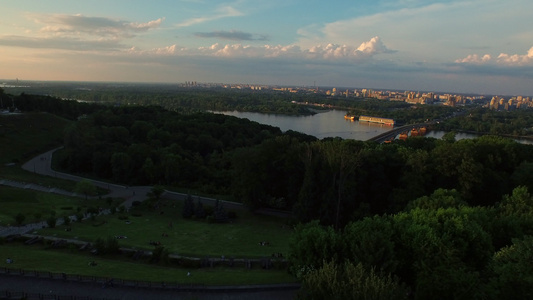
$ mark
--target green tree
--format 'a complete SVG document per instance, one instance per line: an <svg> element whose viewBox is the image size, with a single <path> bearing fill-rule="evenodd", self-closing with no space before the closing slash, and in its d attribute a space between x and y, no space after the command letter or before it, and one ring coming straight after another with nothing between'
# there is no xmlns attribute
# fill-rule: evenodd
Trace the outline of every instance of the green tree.
<svg viewBox="0 0 533 300"><path fill-rule="evenodd" d="M533 299L533 236L526 236L522 239L517 239L513 240L513 244L501 249L495 253L490 266L494 275L490 283L495 292L491 295L493 299Z"/></svg>
<svg viewBox="0 0 533 300"><path fill-rule="evenodd" d="M165 191L164 187L159 185L154 185L156 186L153 186L148 194L149 197L152 198L157 201L160 200L160 199L162 195Z"/></svg>
<svg viewBox="0 0 533 300"><path fill-rule="evenodd" d="M51 217L47 218L46 222L49 228L54 228L56 227L57 219L55 216L49 216Z"/></svg>
<svg viewBox="0 0 533 300"><path fill-rule="evenodd" d="M96 195L97 188L96 190L96 188L90 180L86 179L82 179L81 181L77 182L75 187L74 189L76 193L83 194L85 195L85 200L87 200L88 196L92 196Z"/></svg>
<svg viewBox="0 0 533 300"><path fill-rule="evenodd" d="M71 220L69 216L64 216L63 219L63 223L65 226L69 226L71 222Z"/></svg>
<svg viewBox="0 0 533 300"><path fill-rule="evenodd" d="M338 236L335 232L332 227L325 227L320 225L318 221L313 221L306 224L301 224L297 225L289 245L290 249L289 251L290 271L300 279L310 271L319 269L324 261L336 259L341 252L342 247Z"/></svg>
<svg viewBox="0 0 533 300"><path fill-rule="evenodd" d="M336 264L334 261L325 263L318 269L312 271L303 278L302 287L298 295L300 299L325 299L354 300L381 299L385 300L398 299L406 299L407 295L406 290L390 275L383 275L372 268L368 270L363 267L363 264L354 264L347 260L342 264Z"/></svg>
<svg viewBox="0 0 533 300"><path fill-rule="evenodd" d="M458 208L462 206L467 206L466 202L462 200L458 192L454 189L450 190L444 189L437 189L429 196L424 196L414 200L409 203L406 208L407 211L417 208L422 209L428 209L435 210L441 208Z"/></svg>
<svg viewBox="0 0 533 300"><path fill-rule="evenodd" d="M20 224L21 226L26 218L26 216L22 213L18 213L14 218L16 224L20 226Z"/></svg>
<svg viewBox="0 0 533 300"><path fill-rule="evenodd" d="M365 218L359 221L348 224L345 228L341 236L345 248L343 252L345 258L355 263L359 263L363 265L366 270L375 269L381 272L390 273L395 273L398 263L396 256L394 238L395 232L390 217L384 216L375 216L372 218Z"/></svg>
<svg viewBox="0 0 533 300"><path fill-rule="evenodd" d="M206 212L200 199L198 199L197 202L195 209L195 214L197 218L202 219L206 217Z"/></svg>
<svg viewBox="0 0 533 300"><path fill-rule="evenodd" d="M512 182L514 186L525 186L527 187L529 191L533 191L533 163L527 161L523 161L514 171L511 178Z"/></svg>
<svg viewBox="0 0 533 300"><path fill-rule="evenodd" d="M346 182L350 175L352 175L360 163L360 154L361 152L360 145L351 140L345 140L333 139L335 140L325 141L321 143L321 150L331 170L333 188L336 192L335 217L334 220L335 228L339 229L340 223L341 205L345 199Z"/></svg>
<svg viewBox="0 0 533 300"><path fill-rule="evenodd" d="M221 201L217 199L215 203L215 205L213 213L213 217L215 221L219 223L223 223L228 221L228 214L224 207L223 203L219 202Z"/></svg>
<svg viewBox="0 0 533 300"><path fill-rule="evenodd" d="M194 214L194 204L191 196L190 194L186 196L182 210L182 217L187 219L192 217Z"/></svg>

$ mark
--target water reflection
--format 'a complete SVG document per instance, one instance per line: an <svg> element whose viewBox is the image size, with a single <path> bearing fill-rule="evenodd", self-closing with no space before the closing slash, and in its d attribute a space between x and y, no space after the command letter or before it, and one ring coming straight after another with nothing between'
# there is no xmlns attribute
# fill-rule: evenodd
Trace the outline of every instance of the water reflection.
<svg viewBox="0 0 533 300"><path fill-rule="evenodd" d="M344 117L347 111L337 110L330 110L311 116L295 116L268 114L249 112L239 112L235 111L229 112L214 112L248 119L263 124L279 127L282 131L293 130L314 136L320 139L331 137L340 137L344 139L367 140L373 137L391 130L393 126L381 124L346 120ZM456 140L476 138L480 135L469 133L461 133L456 133ZM424 136L440 139L447 132L443 131L430 131ZM532 140L516 139L516 141L526 144L533 144Z"/></svg>
<svg viewBox="0 0 533 300"><path fill-rule="evenodd" d="M352 121L344 119L345 111L337 110L332 110L316 114L312 116L293 116L234 111L230 112L217 112L227 115L235 116L241 118L246 118L252 121L273 126L278 127L283 131L292 130L311 135L321 139L328 137L340 137L344 139L367 140L375 136L388 131L392 129L392 126L364 122Z"/></svg>

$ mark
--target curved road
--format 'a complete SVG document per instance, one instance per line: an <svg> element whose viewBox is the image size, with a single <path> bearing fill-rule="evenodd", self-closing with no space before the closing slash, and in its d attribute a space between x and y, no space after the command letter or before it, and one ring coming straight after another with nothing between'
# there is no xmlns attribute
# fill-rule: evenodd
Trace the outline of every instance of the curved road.
<svg viewBox="0 0 533 300"><path fill-rule="evenodd" d="M294 299L297 289L283 290L276 289L269 291L267 286L256 291L210 292L187 292L158 289L115 287L103 289L101 285L50 279L11 275L0 274L0 299L5 296L5 291L41 294L48 299L55 299L59 296L82 296L97 299L105 298L110 299L253 299ZM125 199L124 205L129 208L134 201L142 201L148 198L147 194L151 191L152 186L125 186L89 179L96 186L110 190L109 197L120 197ZM54 171L51 167L52 153L61 148L56 148L31 159L22 166L23 169L40 174L60 178L77 182L85 178L65 173ZM1 180L0 184L29 188L51 192L72 195L73 193L56 189L6 180ZM165 191L162 196L169 199L182 200L186 198L186 194ZM6 229L19 229L12 234L27 232L35 226L41 227L42 223L28 224L23 227L10 227ZM222 201L227 208L244 208L241 203ZM196 197L207 203L217 201L213 198ZM6 262L0 261L0 265ZM41 299L40 296L33 299Z"/></svg>
<svg viewBox="0 0 533 300"><path fill-rule="evenodd" d="M74 183L84 179L88 180L96 186L110 191L110 193L104 196L124 198L125 200L124 204L126 207L130 207L134 201L143 201L148 198L147 194L151 191L152 186L127 186L99 181L65 173L55 171L51 167L52 153L61 148L57 148L35 157L22 165L22 168L28 171L49 176L73 181ZM164 198L174 200L184 200L188 195L186 194L168 191L165 191L162 196ZM220 202L224 203L225 207L231 209L242 209L243 207L242 203L232 202L220 200ZM194 196L194 199L199 199L208 204L214 205L216 199L204 197Z"/></svg>
<svg viewBox="0 0 533 300"><path fill-rule="evenodd" d="M28 171L44 175L69 180L76 182L86 179L91 181L96 186L111 191L107 196L112 197L117 197L126 199L124 204L126 207L130 207L133 201L142 201L147 199L147 193L150 192L152 187L148 186L135 186L131 187L109 183L85 178L65 173L57 172L51 168L52 153L61 148L57 148L35 157L22 165L22 168Z"/></svg>

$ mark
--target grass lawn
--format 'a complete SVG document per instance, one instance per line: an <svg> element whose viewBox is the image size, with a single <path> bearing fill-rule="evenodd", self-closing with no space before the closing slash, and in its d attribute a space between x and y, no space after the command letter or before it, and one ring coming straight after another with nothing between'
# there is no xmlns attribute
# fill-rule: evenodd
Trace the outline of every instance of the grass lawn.
<svg viewBox="0 0 533 300"><path fill-rule="evenodd" d="M288 274L286 270L265 270L258 268L248 269L236 267L237 268L188 269L176 267L167 267L145 263L135 263L127 261L114 259L108 259L67 249L57 250L47 249L42 245L35 245L29 246L18 243L6 243L0 246L0 257L13 259L15 263L7 265L4 258L0 263L3 266L31 271L33 270L101 277L110 277L128 280L159 282L176 282L183 284L228 285L257 284L268 284L296 282L295 278ZM89 262L94 260L98 265L94 267L87 266ZM193 276L186 276L189 270Z"/></svg>
<svg viewBox="0 0 533 300"><path fill-rule="evenodd" d="M42 192L26 189L15 188L4 186L0 186L0 226L14 225L16 214L22 213L25 217L24 224L42 221L49 217L52 213L57 217L76 214L77 207L83 210L88 207L106 207L109 205L103 200L88 200L86 201L82 198L72 197L49 193Z"/></svg>
<svg viewBox="0 0 533 300"><path fill-rule="evenodd" d="M120 246L138 249L154 249L148 242L153 241L159 242L172 253L181 255L199 257L207 256L218 257L222 256L239 258L246 257L269 257L274 253L281 253L287 255L289 248L289 241L292 234L291 227L284 225L286 219L275 217L255 215L245 210L236 211L238 217L229 223L219 224L215 223L211 224L205 220L185 219L181 217L182 203L173 203L164 200L164 208L158 211L149 209L145 204L137 208L130 210L129 214L120 214L100 216L93 221L85 220L80 223L71 224L72 231L65 231L63 227L40 229L35 234L68 238L72 238L85 241L92 241L110 236L126 236L127 238L119 240ZM258 245L263 241L269 242L268 246ZM118 219L120 215L129 219L125 220ZM168 226L172 222L172 227Z"/></svg>

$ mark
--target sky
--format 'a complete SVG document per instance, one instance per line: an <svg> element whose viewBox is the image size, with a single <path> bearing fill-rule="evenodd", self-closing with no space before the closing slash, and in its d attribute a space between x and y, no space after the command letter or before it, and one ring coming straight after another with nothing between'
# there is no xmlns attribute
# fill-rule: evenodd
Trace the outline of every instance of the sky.
<svg viewBox="0 0 533 300"><path fill-rule="evenodd" d="M144 82L160 82L181 83L186 81L275 85L344 87L533 96L533 0L361 0L355 1L277 0L242 0L228 1L206 0L93 0L89 1L67 0L0 0L0 78L26 80Z"/></svg>

